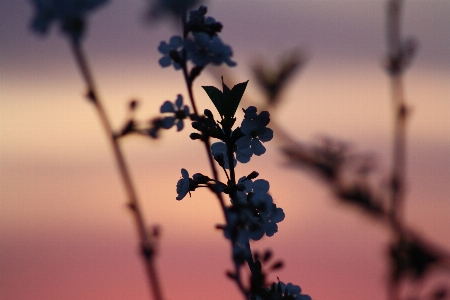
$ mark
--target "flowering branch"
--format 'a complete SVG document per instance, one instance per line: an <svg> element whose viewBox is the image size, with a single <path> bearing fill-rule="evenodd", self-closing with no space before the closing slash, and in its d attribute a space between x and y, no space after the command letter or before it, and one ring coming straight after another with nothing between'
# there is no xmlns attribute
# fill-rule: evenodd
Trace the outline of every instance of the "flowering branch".
<svg viewBox="0 0 450 300"><path fill-rule="evenodd" d="M175 70L182 70L190 101L194 112L189 115L189 109L183 108L182 101L177 98L173 109L169 111L165 107L173 107L165 102L160 112L176 113L174 117L170 116L160 117L153 120L150 128L137 131L156 138L159 129L169 129L175 122L179 123L188 116L192 121L192 127L198 131L190 134L191 139L201 141L205 147L213 178L197 173L190 177L187 170L181 169L182 177L177 184L177 200L181 200L189 193L200 187L208 186L218 199L225 218L225 225L218 225L230 242L233 255L234 271L228 272L228 276L235 281L244 298L248 300L273 300L283 296L283 299L311 299L306 295L301 295L300 287L280 282L269 287L265 280L266 275L259 258L253 255L250 246L249 240L259 240L265 235L270 237L278 231L277 224L284 219L284 212L273 203L273 199L268 193L270 185L268 181L262 179L254 180L259 174L255 172L237 179L235 168L237 163L248 163L254 154L258 156L264 154L266 150L262 143L270 141L273 137L273 131L266 127L270 121L270 114L266 110L258 114L256 107L251 106L244 110L244 119L239 127L234 128L236 120L235 115L247 85L248 81L236 84L231 89L222 81L222 91L213 86L202 86L220 115L220 121L216 120L210 110L204 110L204 115L199 115L192 88L193 82L208 64L233 66L237 64L231 60L232 52L230 47L222 43L218 35L223 26L213 18L205 15L208 9L201 5L197 10L191 11L188 18L181 14L183 32L182 36L172 36L168 42L162 41L157 49L164 55L159 61L162 67L173 66ZM251 274L249 286L245 286L241 277L241 268L246 262ZM227 178L227 183L220 183L216 162L224 171ZM231 205L226 204L223 194L228 194ZM212 137L220 141L211 144ZM275 265L271 270L281 267L280 263Z"/></svg>

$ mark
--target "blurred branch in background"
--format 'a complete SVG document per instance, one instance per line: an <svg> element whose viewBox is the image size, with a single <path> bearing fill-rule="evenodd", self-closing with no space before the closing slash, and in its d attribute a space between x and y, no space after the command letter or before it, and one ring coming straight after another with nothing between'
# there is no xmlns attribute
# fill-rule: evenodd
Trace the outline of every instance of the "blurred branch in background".
<svg viewBox="0 0 450 300"><path fill-rule="evenodd" d="M266 98L265 106L260 109L266 110L270 110L272 111L276 109L282 101L283 97L282 92L292 80L295 74L303 68L307 61L307 55L302 51L298 49L294 49L282 56L280 60L277 62L276 67L269 67L265 62L267 61L262 58L257 59L252 66L253 75L261 88L265 92Z"/></svg>

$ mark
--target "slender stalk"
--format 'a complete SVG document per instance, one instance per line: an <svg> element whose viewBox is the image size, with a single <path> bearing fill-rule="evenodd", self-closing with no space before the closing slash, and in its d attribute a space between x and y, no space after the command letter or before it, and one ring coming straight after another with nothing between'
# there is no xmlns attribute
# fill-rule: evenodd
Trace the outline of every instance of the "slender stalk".
<svg viewBox="0 0 450 300"><path fill-rule="evenodd" d="M199 115L198 112L195 101L194 100L192 86L192 80L191 80L187 70L186 62L184 62L184 64L182 68L185 81L187 86L189 98L195 115ZM185 58L186 57L186 53L184 53ZM186 52L186 50L183 50L183 52Z"/></svg>
<svg viewBox="0 0 450 300"><path fill-rule="evenodd" d="M402 46L400 26L402 0L388 0L387 15L387 40L391 93L394 116L393 153L392 162L391 179L390 208L388 217L393 237L394 243L405 233L402 231L403 225L403 211L405 195L406 157L406 121L408 116L408 112L404 97L402 74L404 70L404 53L402 53ZM390 300L400 300L400 289L399 282L395 279L391 278L388 284L388 296ZM397 266L391 266L392 269Z"/></svg>
<svg viewBox="0 0 450 300"><path fill-rule="evenodd" d="M391 85L394 114L394 138L393 153L392 176L392 185L391 208L390 214L392 224L395 228L400 223L402 223L402 219L405 193L406 151L406 127L407 109L404 102L403 89L403 83L401 74L391 77Z"/></svg>
<svg viewBox="0 0 450 300"><path fill-rule="evenodd" d="M391 94L394 113L394 133L392 171L391 175L392 185L390 218L393 224L400 222L400 219L404 198L405 165L406 143L406 123L407 111L404 99L403 85L402 78L403 68L401 64L403 60L401 46L400 21L400 17L402 0L391 0L388 2L387 21L387 37L388 55L390 63L391 90Z"/></svg>
<svg viewBox="0 0 450 300"><path fill-rule="evenodd" d="M117 140L113 133L112 127L97 93L91 72L88 65L87 60L81 47L77 42L72 42L72 50L74 55L82 76L88 88L88 97L94 105L99 116L102 125L111 144L117 164L128 198L128 205L133 215L141 245L142 253L145 263L152 295L154 300L163 300L162 293L155 265L155 255L154 242L151 235L148 233L141 208L140 209L138 198L134 187L131 178L123 153Z"/></svg>

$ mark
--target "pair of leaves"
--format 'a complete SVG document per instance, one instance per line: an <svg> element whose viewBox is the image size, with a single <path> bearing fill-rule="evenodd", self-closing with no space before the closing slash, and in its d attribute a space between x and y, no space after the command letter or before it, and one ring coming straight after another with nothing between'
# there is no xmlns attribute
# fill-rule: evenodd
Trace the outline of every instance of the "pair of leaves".
<svg viewBox="0 0 450 300"><path fill-rule="evenodd" d="M223 76L222 78L223 92L213 86L202 86L215 106L222 118L223 119L232 119L235 114L247 85L248 81L235 85L231 90L227 87L223 81Z"/></svg>

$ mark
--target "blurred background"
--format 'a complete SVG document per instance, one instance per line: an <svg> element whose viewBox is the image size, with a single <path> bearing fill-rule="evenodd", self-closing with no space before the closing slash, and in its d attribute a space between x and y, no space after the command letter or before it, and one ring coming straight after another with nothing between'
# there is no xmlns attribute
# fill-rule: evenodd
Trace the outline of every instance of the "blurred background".
<svg viewBox="0 0 450 300"><path fill-rule="evenodd" d="M28 1L0 1L0 180L0 298L5 300L48 299L149 299L145 273L139 255L137 238L131 216L125 206L126 198L109 145L92 106L84 98L85 89L66 41L55 28L43 39L28 29L34 11ZM312 141L318 136L330 136L348 141L359 150L376 153L381 172L389 172L393 119L391 109L389 79L383 69L385 49L385 0L287 0L283 1L241 0L208 1L208 14L223 23L222 40L232 46L237 67L229 70L230 81L249 81L245 104L258 103L263 98L249 69L258 57L273 67L290 49L302 49L309 60L283 93L283 104L271 115L283 128L299 141ZM310 174L289 166L280 151L280 145L276 141L265 144L268 153L236 168L240 177L254 170L271 183L271 193L276 204L284 209L287 218L279 225L279 233L252 245L257 249L271 248L286 265L281 271L271 274L271 279L298 284L315 299L381 300L386 298L388 230L336 201L330 191ZM160 272L166 299L239 299L237 289L224 273L232 267L228 243L214 226L224 221L219 205L208 191L197 191L181 201L176 201L176 185L181 168L209 175L203 145L189 139L190 125L181 132L168 131L157 141L135 136L125 137L122 142L149 224L159 224L162 229L157 265ZM414 108L408 127L406 222L441 247L450 249L450 155L450 2L443 0L410 0L404 4L403 34L414 35L420 42L419 53L405 77L406 101ZM113 1L89 17L85 48L107 111L116 129L123 125L129 100L139 99L138 118L145 120L157 115L163 100L175 100L177 93L187 95L181 72L159 68L157 45L180 31L170 20L150 24L145 21L146 2L138 0ZM200 85L219 85L216 77L205 71L196 81L194 92L200 108L214 109Z"/></svg>

